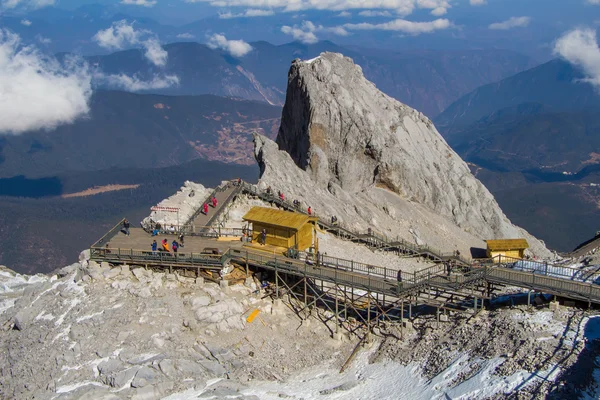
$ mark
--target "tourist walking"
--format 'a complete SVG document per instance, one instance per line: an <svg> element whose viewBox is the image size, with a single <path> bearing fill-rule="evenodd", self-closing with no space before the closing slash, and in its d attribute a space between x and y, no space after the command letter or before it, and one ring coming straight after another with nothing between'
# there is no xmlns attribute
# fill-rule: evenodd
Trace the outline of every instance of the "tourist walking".
<svg viewBox="0 0 600 400"><path fill-rule="evenodd" d="M123 224L124 231L127 236L130 236L130 224L128 220L126 219L124 219Z"/></svg>
<svg viewBox="0 0 600 400"><path fill-rule="evenodd" d="M172 249L174 253L177 253L178 249L179 245L178 247L178 242L175 240L173 240L172 245Z"/></svg>
<svg viewBox="0 0 600 400"><path fill-rule="evenodd" d="M312 208L309 206L307 210L307 212L309 216L312 215Z"/></svg>
<svg viewBox="0 0 600 400"><path fill-rule="evenodd" d="M266 244L266 240L267 234L266 229L263 229L261 232L262 245L265 245Z"/></svg>
<svg viewBox="0 0 600 400"><path fill-rule="evenodd" d="M212 204L213 208L216 208L217 206L218 201L217 201L216 197L213 197L211 201L212 201Z"/></svg>
<svg viewBox="0 0 600 400"><path fill-rule="evenodd" d="M151 245L152 253L154 255L156 255L157 251L157 245L158 247L156 240L154 240Z"/></svg>
<svg viewBox="0 0 600 400"><path fill-rule="evenodd" d="M203 205L203 212L206 216L208 213L208 205L209 204L205 203Z"/></svg>
<svg viewBox="0 0 600 400"><path fill-rule="evenodd" d="M179 236L179 243L180 247L184 247L184 234L182 231Z"/></svg>
<svg viewBox="0 0 600 400"><path fill-rule="evenodd" d="M167 238L163 239L162 244L162 249L163 251L170 252L169 247L169 245L167 239L165 239Z"/></svg>

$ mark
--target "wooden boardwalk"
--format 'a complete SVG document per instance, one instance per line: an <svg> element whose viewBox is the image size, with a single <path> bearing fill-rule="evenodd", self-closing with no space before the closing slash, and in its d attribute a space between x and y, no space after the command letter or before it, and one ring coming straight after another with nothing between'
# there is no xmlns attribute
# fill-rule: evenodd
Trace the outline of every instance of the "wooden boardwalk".
<svg viewBox="0 0 600 400"><path fill-rule="evenodd" d="M218 198L217 208L210 206L208 215L198 214L192 218L195 236L186 236L184 247L180 248L177 258L167 254L151 254L151 243L155 238L159 244L166 237L170 245L177 236L168 233L153 237L142 229L133 228L129 237L121 233L119 223L91 247L92 259L104 260L117 264L121 263L186 268L219 270L229 261L242 265L250 265L260 269L274 271L276 277L281 273L305 279L318 280L378 294L396 300L410 298L423 304L429 302L437 307L444 307L449 303L435 303L431 298L432 292L449 294L450 299L456 294L463 299L471 295L477 309L477 298L484 297L483 293L474 295L474 288L490 285L509 285L593 303L600 303L600 272L588 272L543 262L505 258L492 259L474 263L451 254L445 254L425 246L417 246L404 242L396 242L384 237L379 237L370 231L365 235L319 220L322 227L343 237L385 250L392 248L411 254L426 256L441 262L437 265L407 275L394 270L353 261L321 256L320 260L296 260L243 247L239 237L233 240L218 240L219 231L209 227L240 191L255 195L264 200L276 203L281 207L299 212L306 212L295 208L292 204L261 192L243 182L241 186L230 184L217 188L212 194ZM218 248L223 255L219 257L202 254L206 248ZM452 271L446 271L450 263L442 263L451 259L457 267ZM106 244L113 251L105 252Z"/></svg>
<svg viewBox="0 0 600 400"><path fill-rule="evenodd" d="M121 232L117 233L108 243L110 249L129 249L145 251L151 251L152 240L156 240L159 246L163 239L167 239L171 249L171 243L175 240L179 241L176 235L172 234L161 234L153 237L141 228L132 228L130 231L130 237ZM241 248L242 244L238 238L231 238L235 240L218 240L214 238L210 238L197 236L186 236L184 239L184 247L179 249L179 253L200 253L206 248L218 248L223 253L232 248Z"/></svg>

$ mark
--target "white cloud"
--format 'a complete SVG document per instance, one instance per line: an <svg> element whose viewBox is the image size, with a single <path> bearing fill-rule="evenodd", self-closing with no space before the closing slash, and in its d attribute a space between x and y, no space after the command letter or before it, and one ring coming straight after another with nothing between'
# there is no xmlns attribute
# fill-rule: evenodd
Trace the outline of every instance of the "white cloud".
<svg viewBox="0 0 600 400"><path fill-rule="evenodd" d="M167 51L162 48L157 38L151 38L141 43L146 49L145 55L148 60L157 66L163 66L167 65L168 55Z"/></svg>
<svg viewBox="0 0 600 400"><path fill-rule="evenodd" d="M558 55L582 69L586 77L584 81L590 83L600 90L600 49L597 42L596 33L593 29L576 29L566 33L557 40L554 49L554 53Z"/></svg>
<svg viewBox="0 0 600 400"><path fill-rule="evenodd" d="M325 27L322 25L316 25L310 21L303 21L300 26L295 25L292 27L288 26L284 26L280 29L284 34L291 35L294 39L306 44L312 44L318 42L317 32L328 32L340 36L346 36L350 34L343 26L331 27Z"/></svg>
<svg viewBox="0 0 600 400"><path fill-rule="evenodd" d="M0 30L0 109L0 133L19 134L27 131L41 129L53 129L60 125L71 123L78 118L87 114L89 110L89 100L92 92L90 75L86 66L73 59L67 60L66 65L61 65L56 59L41 54L35 47L23 45L18 35L6 30Z"/></svg>
<svg viewBox="0 0 600 400"><path fill-rule="evenodd" d="M55 0L0 0L0 9L12 9L20 7L20 8L33 9L37 9L53 5L55 4Z"/></svg>
<svg viewBox="0 0 600 400"><path fill-rule="evenodd" d="M281 27L281 32L288 35L291 35L294 39L306 44L311 44L315 43L319 40L313 31L308 30L304 30L295 26L294 27L286 26Z"/></svg>
<svg viewBox="0 0 600 400"><path fill-rule="evenodd" d="M219 18L224 19L241 18L256 17L260 17L271 16L275 14L272 10L256 9L249 9L242 13L234 14L230 12L224 13L219 14Z"/></svg>
<svg viewBox="0 0 600 400"><path fill-rule="evenodd" d="M242 57L249 53L253 48L246 42L242 40L229 40L223 35L219 34L215 34L210 37L208 42L208 46L214 49L218 48L228 53L234 57Z"/></svg>
<svg viewBox="0 0 600 400"><path fill-rule="evenodd" d="M140 45L144 47L145 51L145 57L152 63L157 66L162 66L166 65L168 58L168 54L161 46L157 37L147 30L135 30L133 23L129 24L125 19L114 23L107 29L98 31L93 38L101 47L112 50L118 50L130 46Z"/></svg>
<svg viewBox="0 0 600 400"><path fill-rule="evenodd" d="M122 4L131 5L135 5L147 7L152 7L158 2L155 0L122 0L121 2Z"/></svg>
<svg viewBox="0 0 600 400"><path fill-rule="evenodd" d="M188 33L183 33L179 34L175 37L182 39L193 39L196 37L192 34Z"/></svg>
<svg viewBox="0 0 600 400"><path fill-rule="evenodd" d="M113 23L113 25L107 29L98 31L93 38L101 47L111 50L119 50L128 45L134 45L139 43L142 32L134 30L133 24L128 24L126 20L123 20Z"/></svg>
<svg viewBox="0 0 600 400"><path fill-rule="evenodd" d="M339 13L335 16L340 17L347 18L352 16L353 15L349 12L347 11L343 11Z"/></svg>
<svg viewBox="0 0 600 400"><path fill-rule="evenodd" d="M600 5L600 0L586 0L587 5L588 4L595 5Z"/></svg>
<svg viewBox="0 0 600 400"><path fill-rule="evenodd" d="M30 20L24 19L20 21L21 24L25 26L31 26L32 24L32 22Z"/></svg>
<svg viewBox="0 0 600 400"><path fill-rule="evenodd" d="M501 22L493 23L489 25L489 29L496 30L508 30L514 28L521 27L525 27L529 25L531 18L526 16L522 16L520 17L512 17L507 20Z"/></svg>
<svg viewBox="0 0 600 400"><path fill-rule="evenodd" d="M37 36L36 34L36 40L42 44L48 44L52 43L52 40L43 36L38 34Z"/></svg>
<svg viewBox="0 0 600 400"><path fill-rule="evenodd" d="M476 6L483 5L487 4L487 0L470 0L470 5Z"/></svg>
<svg viewBox="0 0 600 400"><path fill-rule="evenodd" d="M160 76L156 75L150 80L143 80L136 75L130 76L123 74L116 74L106 75L102 73L96 73L94 76L94 80L96 84L101 84L113 88L123 89L132 92L136 92L148 90L163 89L170 87L179 85L179 78L175 75Z"/></svg>
<svg viewBox="0 0 600 400"><path fill-rule="evenodd" d="M375 30L400 31L409 34L416 35L424 33L430 33L439 30L447 29L453 27L453 25L448 19L437 19L433 21L425 22L414 22L401 19L397 19L389 22L377 24L366 23L348 24L343 25L343 27L349 30Z"/></svg>
<svg viewBox="0 0 600 400"><path fill-rule="evenodd" d="M360 12L359 11L358 15L364 17L390 17L393 15L388 11L379 11L369 10L365 10Z"/></svg>
<svg viewBox="0 0 600 400"><path fill-rule="evenodd" d="M205 0L183 0L189 3L208 3L216 7L250 7L258 9L263 9L280 10L286 12L295 12L305 10L325 10L336 11L359 10L387 10L401 16L405 16L410 14L416 9L430 9L434 15L440 15L445 14L450 5L449 0L317 0Z"/></svg>

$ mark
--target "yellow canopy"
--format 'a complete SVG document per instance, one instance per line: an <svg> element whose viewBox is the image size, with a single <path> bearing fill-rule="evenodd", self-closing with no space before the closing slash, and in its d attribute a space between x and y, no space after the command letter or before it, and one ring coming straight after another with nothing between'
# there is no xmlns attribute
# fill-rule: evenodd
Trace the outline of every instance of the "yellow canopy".
<svg viewBox="0 0 600 400"><path fill-rule="evenodd" d="M319 220L318 218L298 213L286 211L265 207L254 207L244 215L243 219L249 222L256 222L277 227L283 227L298 230L306 223Z"/></svg>
<svg viewBox="0 0 600 400"><path fill-rule="evenodd" d="M498 240L486 240L487 246L490 251L500 251L519 250L523 250L529 248L529 246L526 239L502 239Z"/></svg>

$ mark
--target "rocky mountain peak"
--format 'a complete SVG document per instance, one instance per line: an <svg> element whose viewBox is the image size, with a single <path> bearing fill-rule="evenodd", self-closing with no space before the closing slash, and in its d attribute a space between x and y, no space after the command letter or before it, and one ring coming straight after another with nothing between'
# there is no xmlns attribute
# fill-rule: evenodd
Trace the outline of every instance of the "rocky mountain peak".
<svg viewBox="0 0 600 400"><path fill-rule="evenodd" d="M527 237L540 252L546 252L545 246L527 233L511 224L491 194L471 173L468 166L447 144L430 120L421 113L386 95L363 76L362 69L349 58L337 53L324 53L311 61L294 60L289 72L286 99L276 143L310 179L310 184L318 191L353 200L369 192L380 190L397 195L395 201L402 203L403 213L392 213L394 219L405 213L409 204L417 204L448 220L470 234L481 239ZM271 176L280 176L280 171L269 174L265 157L267 150L256 150L264 182ZM394 206L388 202L381 205L388 215ZM272 158L284 162L281 156L270 151ZM258 147L264 148L266 139L257 140ZM415 227L419 225L419 221L413 221L408 225ZM381 198L381 193L371 197Z"/></svg>

